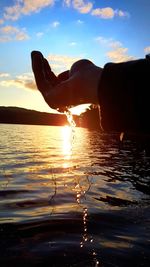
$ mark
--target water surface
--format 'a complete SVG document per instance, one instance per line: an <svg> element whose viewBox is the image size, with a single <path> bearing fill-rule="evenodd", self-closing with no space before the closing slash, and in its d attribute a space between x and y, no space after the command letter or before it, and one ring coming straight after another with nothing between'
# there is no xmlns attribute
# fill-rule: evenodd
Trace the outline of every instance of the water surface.
<svg viewBox="0 0 150 267"><path fill-rule="evenodd" d="M63 266L68 267L73 266L107 266L149 266L150 260L150 212L149 208L150 200L150 160L144 151L138 151L136 143L126 140L120 144L118 135L109 135L77 127L73 133L69 127L17 125L0 124L0 266Z"/></svg>

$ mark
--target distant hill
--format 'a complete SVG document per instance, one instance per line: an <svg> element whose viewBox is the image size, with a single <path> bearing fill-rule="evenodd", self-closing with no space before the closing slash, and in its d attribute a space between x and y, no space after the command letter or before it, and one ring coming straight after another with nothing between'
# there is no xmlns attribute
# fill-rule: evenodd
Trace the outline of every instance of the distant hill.
<svg viewBox="0 0 150 267"><path fill-rule="evenodd" d="M60 126L68 123L65 115L48 113L44 112L34 111L36 110L30 110L22 108L14 107L0 107L0 123L5 123L20 124L24 124L43 125L56 125Z"/></svg>
<svg viewBox="0 0 150 267"><path fill-rule="evenodd" d="M98 108L91 108L93 109L89 109L85 112L80 115L79 120L80 118L80 123L81 127L85 127L90 129L94 129L101 130L100 121L99 112Z"/></svg>
<svg viewBox="0 0 150 267"><path fill-rule="evenodd" d="M42 112L16 107L8 107L0 106L0 123L22 124L37 125L47 125L62 126L68 124L67 120L66 115L62 114L57 114ZM99 128L99 119L98 110L94 109L93 110L89 110L79 116L75 115L73 116L77 126L91 128Z"/></svg>

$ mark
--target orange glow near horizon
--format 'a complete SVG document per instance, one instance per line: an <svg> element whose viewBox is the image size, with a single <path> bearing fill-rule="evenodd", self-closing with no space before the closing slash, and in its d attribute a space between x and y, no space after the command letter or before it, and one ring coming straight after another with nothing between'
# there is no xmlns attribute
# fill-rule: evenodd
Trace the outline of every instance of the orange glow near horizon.
<svg viewBox="0 0 150 267"><path fill-rule="evenodd" d="M30 106L26 108L33 110L31 109L34 109L40 112L44 112L56 114L63 114L58 111L59 110L52 109L45 103L42 102L42 104L36 103L40 108L33 108L33 105L31 108ZM86 112L86 110L90 109L91 104L81 104L83 105L79 105L69 109L69 111L70 111L72 115L80 115L85 112ZM25 108L23 105L22 108Z"/></svg>
<svg viewBox="0 0 150 267"><path fill-rule="evenodd" d="M81 104L83 105L79 105L70 109L71 113L74 115L81 115L83 113L88 109L89 109L91 104Z"/></svg>

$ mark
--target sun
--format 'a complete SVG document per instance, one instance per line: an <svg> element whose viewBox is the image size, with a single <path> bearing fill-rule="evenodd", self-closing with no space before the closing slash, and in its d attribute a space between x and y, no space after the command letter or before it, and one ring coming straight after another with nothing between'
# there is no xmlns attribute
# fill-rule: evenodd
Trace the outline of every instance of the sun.
<svg viewBox="0 0 150 267"><path fill-rule="evenodd" d="M83 113L88 109L90 108L91 104L81 104L83 105L79 105L70 109L70 110L73 116L74 115L79 115Z"/></svg>

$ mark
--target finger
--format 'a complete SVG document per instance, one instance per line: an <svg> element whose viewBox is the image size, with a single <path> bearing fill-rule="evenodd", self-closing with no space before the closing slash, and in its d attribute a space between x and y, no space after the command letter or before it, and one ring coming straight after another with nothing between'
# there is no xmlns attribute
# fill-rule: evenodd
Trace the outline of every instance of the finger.
<svg viewBox="0 0 150 267"><path fill-rule="evenodd" d="M58 80L56 75L52 72L51 68L47 60L44 58L44 70L46 79L51 82L52 85L55 86L58 84Z"/></svg>
<svg viewBox="0 0 150 267"><path fill-rule="evenodd" d="M65 71L59 74L58 77L58 81L61 82L66 80L69 79L69 70L68 70L66 71Z"/></svg>
<svg viewBox="0 0 150 267"><path fill-rule="evenodd" d="M51 87L47 80L46 80L44 68L44 59L42 53L38 51L34 51L31 53L32 67L35 78L37 86L41 93L44 94L47 90L51 88Z"/></svg>

